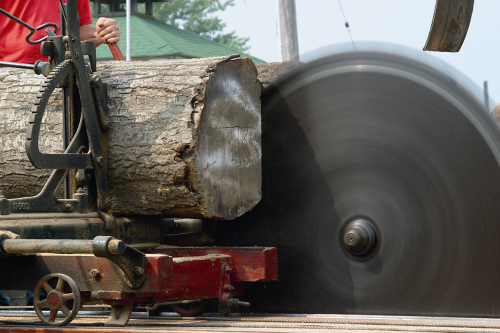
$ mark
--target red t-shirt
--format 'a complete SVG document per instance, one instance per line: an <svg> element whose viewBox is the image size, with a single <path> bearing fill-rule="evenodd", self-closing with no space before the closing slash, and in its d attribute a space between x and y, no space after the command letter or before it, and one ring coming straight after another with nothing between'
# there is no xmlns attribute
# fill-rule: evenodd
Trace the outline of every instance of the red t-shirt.
<svg viewBox="0 0 500 333"><path fill-rule="evenodd" d="M40 53L40 44L32 45L28 44L25 39L30 30L0 13L0 61L7 61L33 64L38 60L48 61L46 57L42 57ZM56 24L60 28L60 21L59 0L0 0L0 8L4 10L35 28L45 23L51 22ZM89 0L78 0L78 8L80 25L92 24L92 18ZM47 35L45 28L34 33L30 38L33 42Z"/></svg>

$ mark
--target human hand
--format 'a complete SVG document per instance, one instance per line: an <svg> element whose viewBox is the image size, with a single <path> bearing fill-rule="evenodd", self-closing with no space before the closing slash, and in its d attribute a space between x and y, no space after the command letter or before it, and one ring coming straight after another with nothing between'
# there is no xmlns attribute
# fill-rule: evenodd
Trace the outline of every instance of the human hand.
<svg viewBox="0 0 500 333"><path fill-rule="evenodd" d="M97 21L96 26L96 31L95 35L99 42L100 43L116 43L120 40L120 36L119 27L116 23L116 20L104 17L100 17Z"/></svg>

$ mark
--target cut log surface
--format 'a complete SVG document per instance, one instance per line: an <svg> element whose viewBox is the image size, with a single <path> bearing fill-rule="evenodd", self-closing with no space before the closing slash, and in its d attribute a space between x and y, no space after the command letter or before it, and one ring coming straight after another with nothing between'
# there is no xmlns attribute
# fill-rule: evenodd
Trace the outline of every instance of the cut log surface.
<svg viewBox="0 0 500 333"><path fill-rule="evenodd" d="M162 60L100 63L97 74L108 84L108 102L111 128L109 132L109 181L111 211L118 215L131 214L232 219L253 208L261 199L261 154L260 87L255 66L251 60L225 57L184 60ZM2 68L0 72L0 110L2 117L0 123L0 189L4 189L8 198L33 195L39 191L50 170L35 170L27 159L24 147L25 133L29 111L43 78L23 70ZM61 150L60 136L61 108L61 93L54 93L42 130L41 145L46 147L45 152Z"/></svg>

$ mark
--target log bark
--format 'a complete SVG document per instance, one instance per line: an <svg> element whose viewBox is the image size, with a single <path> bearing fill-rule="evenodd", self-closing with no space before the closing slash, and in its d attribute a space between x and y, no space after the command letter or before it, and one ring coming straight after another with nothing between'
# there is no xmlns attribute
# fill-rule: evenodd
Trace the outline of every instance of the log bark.
<svg viewBox="0 0 500 333"><path fill-rule="evenodd" d="M111 211L117 215L134 214L232 219L253 208L261 199L260 87L255 66L249 59L235 59L225 57L184 60L162 60L101 63L97 74L108 84L108 100L111 128L109 132L109 176ZM51 170L35 170L26 158L24 146L25 134L29 112L43 78L24 70L2 68L0 72L0 188L10 197L30 196L39 192ZM61 151L61 93L55 93L47 110L40 142L44 152Z"/></svg>

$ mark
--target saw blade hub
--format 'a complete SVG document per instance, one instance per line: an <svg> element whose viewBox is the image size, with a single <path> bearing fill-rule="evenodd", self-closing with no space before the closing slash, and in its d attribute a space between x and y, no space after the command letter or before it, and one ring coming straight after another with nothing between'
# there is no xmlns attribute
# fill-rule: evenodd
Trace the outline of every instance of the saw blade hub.
<svg viewBox="0 0 500 333"><path fill-rule="evenodd" d="M376 235L374 230L372 226L366 221L362 219L356 219L346 224L344 228L343 237L343 242L345 247L347 251L354 255L359 256L365 256L371 253L375 246L376 242Z"/></svg>

